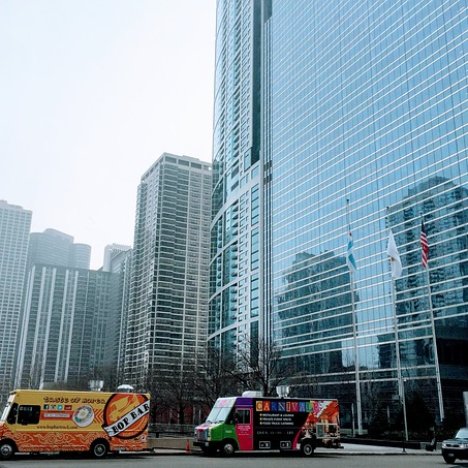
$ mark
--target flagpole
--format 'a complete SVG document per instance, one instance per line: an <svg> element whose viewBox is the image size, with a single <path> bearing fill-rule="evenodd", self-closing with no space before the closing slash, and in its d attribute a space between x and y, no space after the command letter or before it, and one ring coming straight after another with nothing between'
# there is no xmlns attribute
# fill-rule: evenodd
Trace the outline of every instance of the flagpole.
<svg viewBox="0 0 468 468"><path fill-rule="evenodd" d="M355 299L354 295L355 291L354 282L354 273L351 267L349 268L351 297L352 315L353 346L353 353L355 368L355 381L356 401L357 423L357 429L358 435L362 435L362 405L359 370L360 370L359 356L357 342L357 329L355 305ZM349 198L346 201L346 215L348 230L350 234Z"/></svg>
<svg viewBox="0 0 468 468"><path fill-rule="evenodd" d="M439 363L438 354L438 350L436 338L435 322L433 306L432 297L431 284L430 279L429 268L426 259L426 264L423 266L426 272L426 277L428 294L430 313L431 328L433 343L434 359L436 378L436 383L438 398L439 410L440 422L442 422L445 417L443 403L443 398L441 380Z"/></svg>
<svg viewBox="0 0 468 468"><path fill-rule="evenodd" d="M392 230L390 228L389 233L387 253L390 259L392 286L392 295L393 317L394 323L396 358L397 370L398 390L403 412L405 437L405 440L408 441L408 433L406 407L406 401L404 383L402 376L399 336L398 333L398 321L396 303L396 278L400 277L402 273L402 265ZM403 453L405 449L403 445Z"/></svg>
<svg viewBox="0 0 468 468"><path fill-rule="evenodd" d="M397 370L398 390L401 405L402 405L404 423L405 439L408 442L408 429L407 424L406 403L404 383L402 377L401 362L399 341L398 330L398 323L396 305L396 294L395 281L392 277L392 299L393 311L394 329L395 335L396 357Z"/></svg>

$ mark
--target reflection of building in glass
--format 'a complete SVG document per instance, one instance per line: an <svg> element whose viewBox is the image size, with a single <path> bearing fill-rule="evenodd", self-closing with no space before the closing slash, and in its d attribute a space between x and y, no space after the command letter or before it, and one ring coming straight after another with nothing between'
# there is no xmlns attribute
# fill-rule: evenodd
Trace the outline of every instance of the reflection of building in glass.
<svg viewBox="0 0 468 468"><path fill-rule="evenodd" d="M290 271L284 275L284 292L277 297L278 323L275 329L277 339L281 339L283 347L292 347L285 355L298 354L295 348L299 347L301 355L306 355L307 359L296 360L294 368L298 371L319 373L334 372L347 372L347 364L343 359L343 348L342 337L353 336L352 323L352 308L350 275L344 258L335 256L333 252L326 252L316 256L305 253L298 253Z"/></svg>
<svg viewBox="0 0 468 468"><path fill-rule="evenodd" d="M401 202L391 206L388 211L388 223L395 233L407 274L397 282L397 314L402 341L400 345L403 369L410 374L431 376L435 379L435 351L438 353L444 400L447 405L456 404L457 396L465 388L468 371L468 316L467 312L468 290L468 190L445 178L432 177L409 190L407 195ZM421 266L420 230L422 218L425 224L430 248L429 254L428 271ZM426 385L427 399L435 395L433 385ZM436 348L431 323L431 313L433 314L436 337ZM424 372L418 371L418 366L428 366ZM413 339L407 340L412 333Z"/></svg>
<svg viewBox="0 0 468 468"><path fill-rule="evenodd" d="M124 375L127 383L140 387L146 387L146 378L167 375L173 376L177 371L182 372L199 359L206 342L208 301L209 228L211 211L210 194L212 177L211 165L194 158L164 153L143 175L138 190L138 195L130 291L130 298L126 332Z"/></svg>

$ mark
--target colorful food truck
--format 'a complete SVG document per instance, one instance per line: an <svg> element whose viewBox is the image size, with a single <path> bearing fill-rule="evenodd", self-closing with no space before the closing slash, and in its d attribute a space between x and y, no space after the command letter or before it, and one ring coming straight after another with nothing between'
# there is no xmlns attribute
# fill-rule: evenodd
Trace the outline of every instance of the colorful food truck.
<svg viewBox="0 0 468 468"><path fill-rule="evenodd" d="M16 390L11 393L0 419L0 459L8 459L18 452L41 453L46 452L89 451L95 458L103 458L108 452L119 451L132 451L146 449L150 407L149 394L131 393L114 393L79 391Z"/></svg>
<svg viewBox="0 0 468 468"><path fill-rule="evenodd" d="M220 452L226 455L231 455L237 450L241 451L262 450L301 451L304 456L312 456L317 446L340 447L339 407L337 400L326 400L264 397L236 397L218 398L205 423L195 428L195 436L194 445L199 446L205 454Z"/></svg>

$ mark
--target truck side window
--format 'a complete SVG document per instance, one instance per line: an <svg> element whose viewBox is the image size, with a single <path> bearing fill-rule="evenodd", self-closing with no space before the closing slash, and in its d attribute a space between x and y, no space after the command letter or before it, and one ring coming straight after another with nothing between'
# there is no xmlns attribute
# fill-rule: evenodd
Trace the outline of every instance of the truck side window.
<svg viewBox="0 0 468 468"><path fill-rule="evenodd" d="M17 422L24 425L31 424L36 424L39 422L40 410L41 407L38 405L20 405L18 411L18 418Z"/></svg>
<svg viewBox="0 0 468 468"><path fill-rule="evenodd" d="M15 424L16 422L17 413L18 409L18 404L16 403L14 403L11 408L8 414L7 421L8 424Z"/></svg>
<svg viewBox="0 0 468 468"><path fill-rule="evenodd" d="M250 424L250 410L248 409L237 409L236 414L236 424Z"/></svg>

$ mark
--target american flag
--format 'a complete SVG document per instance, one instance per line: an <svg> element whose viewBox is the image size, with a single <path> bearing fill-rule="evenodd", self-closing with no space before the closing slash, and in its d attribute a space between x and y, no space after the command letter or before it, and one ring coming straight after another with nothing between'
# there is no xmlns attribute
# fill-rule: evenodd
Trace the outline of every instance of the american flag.
<svg viewBox="0 0 468 468"><path fill-rule="evenodd" d="M429 246L427 238L426 231L424 224L422 221L421 226L420 242L421 244L421 256L422 266L427 269L428 265L429 251Z"/></svg>

